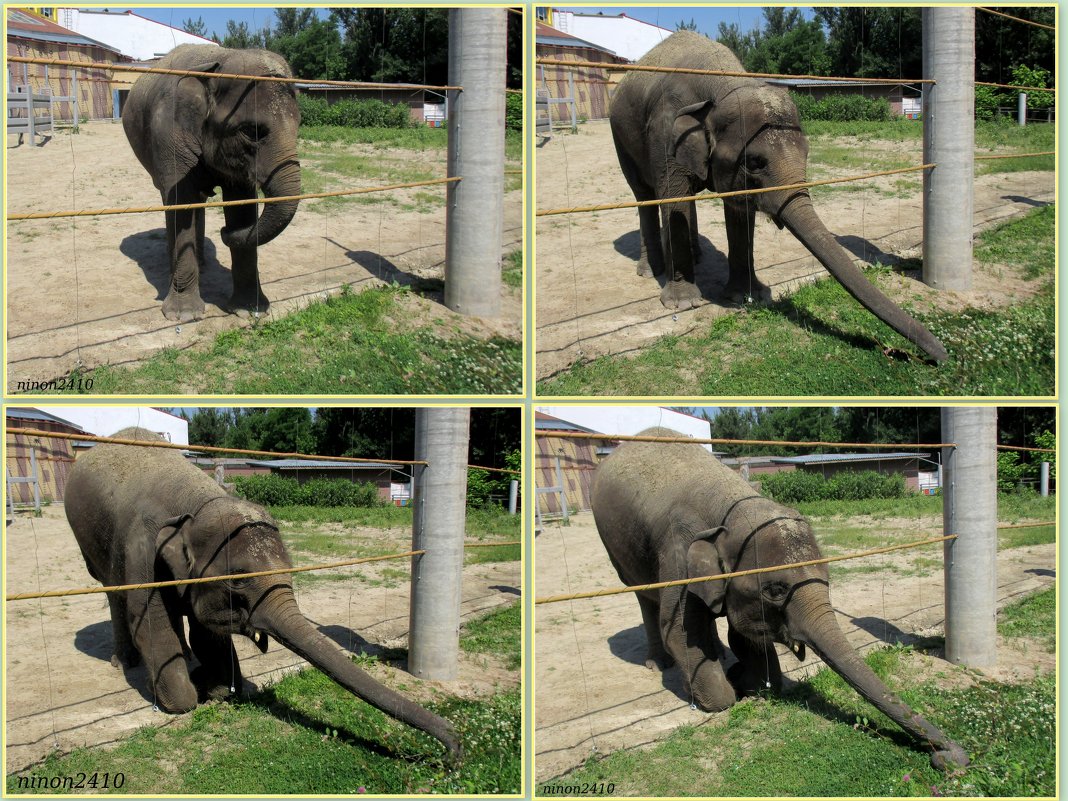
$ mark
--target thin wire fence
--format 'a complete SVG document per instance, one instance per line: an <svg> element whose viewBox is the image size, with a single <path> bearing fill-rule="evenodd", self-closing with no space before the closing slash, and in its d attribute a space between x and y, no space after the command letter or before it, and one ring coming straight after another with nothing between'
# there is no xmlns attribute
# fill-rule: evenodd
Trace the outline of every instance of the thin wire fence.
<svg viewBox="0 0 1068 801"><path fill-rule="evenodd" d="M1056 26L1046 24L1009 15L992 9L987 7L981 7L977 6L976 10L1025 24L1041 28L1056 31Z"/></svg>

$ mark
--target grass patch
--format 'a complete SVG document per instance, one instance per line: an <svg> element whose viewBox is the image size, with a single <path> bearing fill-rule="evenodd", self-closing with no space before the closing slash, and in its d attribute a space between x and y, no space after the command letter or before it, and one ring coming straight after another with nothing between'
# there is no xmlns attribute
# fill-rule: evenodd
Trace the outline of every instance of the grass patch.
<svg viewBox="0 0 1068 801"><path fill-rule="evenodd" d="M205 350L166 349L134 368L103 366L77 374L80 379L93 378L92 392L104 394L390 394L517 394L521 391L522 347L519 341L495 336L483 339L406 319L405 288L386 287L354 292L346 288L339 294L288 316L220 333Z"/></svg>
<svg viewBox="0 0 1068 801"><path fill-rule="evenodd" d="M679 395L761 396L834 395L848 396L957 395L980 396L1048 396L1054 393L1055 361L1055 308L1053 282L1048 280L1031 299L994 311L971 308L913 314L944 342L951 359L941 366L929 365L914 346L861 307L836 281L823 279L769 305L724 316L686 337L664 336L633 357L605 356L577 364L537 385L539 395L650 395L669 385ZM983 260L1020 248L1036 276L1051 274L1054 237L1054 208L1045 207L985 235L977 255ZM890 269L881 266L867 271L876 284ZM909 358L888 357L883 351L912 354Z"/></svg>
<svg viewBox="0 0 1068 801"><path fill-rule="evenodd" d="M1011 605L1004 607L998 614L998 630L1001 635L1013 638L1022 637L1039 638L1048 653L1056 653L1056 591L1054 587L1049 587Z"/></svg>
<svg viewBox="0 0 1068 801"><path fill-rule="evenodd" d="M974 254L976 259L986 264L1003 264L1023 267L1025 278L1030 279L1053 275L1056 264L1055 242L1052 234L1055 223L1055 207L1051 204L1034 211L1026 217L1008 222L981 233L975 247Z"/></svg>
<svg viewBox="0 0 1068 801"><path fill-rule="evenodd" d="M502 660L508 670L518 670L521 665L521 603L516 602L501 607L476 620L470 621L463 626L460 638L460 648L466 652L492 655Z"/></svg>
<svg viewBox="0 0 1068 801"><path fill-rule="evenodd" d="M868 654L867 661L907 702L962 745L973 760L964 775L950 778L930 767L927 754L908 745L899 728L869 705L834 673L825 669L783 697L750 699L733 706L725 724L682 728L650 750L612 753L548 784L559 786L612 781L615 795L769 797L783 796L846 797L960 795L1024 796L1055 794L1055 681L1051 675L1020 685L986 682L965 689L945 690L934 684L910 685L905 649L895 648Z"/></svg>
<svg viewBox="0 0 1068 801"><path fill-rule="evenodd" d="M505 258L502 267L502 280L505 285L514 289L521 289L523 282L523 255L521 250L517 250L508 254Z"/></svg>
<svg viewBox="0 0 1068 801"><path fill-rule="evenodd" d="M307 669L291 675L242 702L201 706L186 720L161 729L145 727L113 749L80 749L63 756L52 756L23 775L46 778L109 772L125 774L122 794L179 795L204 794L313 794L520 793L520 692L516 690L476 701L442 697L426 706L454 723L464 743L465 763L453 772L442 765L443 750L437 741L356 699L316 669ZM18 775L7 776L8 792L21 792Z"/></svg>

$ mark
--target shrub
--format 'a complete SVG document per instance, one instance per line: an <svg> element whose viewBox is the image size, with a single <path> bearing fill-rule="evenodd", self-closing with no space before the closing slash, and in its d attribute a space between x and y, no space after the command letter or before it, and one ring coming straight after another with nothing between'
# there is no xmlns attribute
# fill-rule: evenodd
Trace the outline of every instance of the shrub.
<svg viewBox="0 0 1068 801"><path fill-rule="evenodd" d="M889 102L884 98L873 98L852 94L832 94L818 100L812 96L790 92L802 120L839 121L891 121L893 116Z"/></svg>
<svg viewBox="0 0 1068 801"><path fill-rule="evenodd" d="M271 474L267 475L239 476L234 478L236 495L265 506L372 507L381 505L375 485L370 483L356 483L343 479L312 479L301 485L296 479Z"/></svg>
<svg viewBox="0 0 1068 801"><path fill-rule="evenodd" d="M400 129L414 127L408 106L403 104L390 104L376 99L362 100L345 99L330 104L325 98L301 94L298 98L302 124L309 126L334 126L358 128L391 128Z"/></svg>
<svg viewBox="0 0 1068 801"><path fill-rule="evenodd" d="M907 493L904 476L899 474L886 475L873 471L854 472L850 471L840 472L828 480L817 473L798 470L774 474L762 480L762 492L781 503L794 504L822 500L853 500L903 498Z"/></svg>
<svg viewBox="0 0 1068 801"><path fill-rule="evenodd" d="M522 132L523 120L523 95L516 93L508 93L506 96L506 129Z"/></svg>

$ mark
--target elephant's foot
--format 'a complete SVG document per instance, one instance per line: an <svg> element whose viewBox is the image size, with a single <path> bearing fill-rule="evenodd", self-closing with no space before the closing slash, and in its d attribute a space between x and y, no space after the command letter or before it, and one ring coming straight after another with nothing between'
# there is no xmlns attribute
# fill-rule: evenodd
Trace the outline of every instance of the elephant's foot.
<svg viewBox="0 0 1068 801"><path fill-rule="evenodd" d="M636 270L637 275L644 277L655 277L660 275L663 271L662 265L658 270L657 265L651 263L647 255L643 254L639 259Z"/></svg>
<svg viewBox="0 0 1068 801"><path fill-rule="evenodd" d="M135 650L117 651L112 655L110 660L113 667L117 668L126 669L132 668L138 666L141 662L140 654Z"/></svg>
<svg viewBox="0 0 1068 801"><path fill-rule="evenodd" d="M261 291L251 292L239 292L235 290L226 305L227 311L243 318L251 317L266 313L270 306L270 302Z"/></svg>
<svg viewBox="0 0 1068 801"><path fill-rule="evenodd" d="M740 283L728 282L723 291L722 298L729 302L743 305L751 303L769 303L772 299L771 289L758 281L748 282Z"/></svg>
<svg viewBox="0 0 1068 801"><path fill-rule="evenodd" d="M181 291L172 288L162 306L163 315L169 320L180 323L186 323L201 319L205 312L205 305L199 294L199 288L193 288Z"/></svg>
<svg viewBox="0 0 1068 801"><path fill-rule="evenodd" d="M233 683L220 676L214 671L210 671L201 664L190 672L190 677L197 690L198 698L200 702L223 700L235 695L242 694L244 678L239 675L233 679Z"/></svg>
<svg viewBox="0 0 1068 801"><path fill-rule="evenodd" d="M758 673L748 668L741 662L737 662L728 669L726 676L728 680L736 692L739 698L755 695L770 689L776 692L781 691L781 677L772 682L761 678Z"/></svg>
<svg viewBox="0 0 1068 801"><path fill-rule="evenodd" d="M650 652L645 661L645 666L649 669L656 672L662 672L668 669L674 664L674 660L663 650L658 653Z"/></svg>
<svg viewBox="0 0 1068 801"><path fill-rule="evenodd" d="M723 672L719 662L705 658L696 669L690 683L690 691L694 704L702 710L710 712L718 712L729 708L735 704L737 699L734 689Z"/></svg>
<svg viewBox="0 0 1068 801"><path fill-rule="evenodd" d="M687 310L698 306L702 301L700 291L695 283L682 280L669 281L664 287L661 293L661 302L667 308L673 310Z"/></svg>

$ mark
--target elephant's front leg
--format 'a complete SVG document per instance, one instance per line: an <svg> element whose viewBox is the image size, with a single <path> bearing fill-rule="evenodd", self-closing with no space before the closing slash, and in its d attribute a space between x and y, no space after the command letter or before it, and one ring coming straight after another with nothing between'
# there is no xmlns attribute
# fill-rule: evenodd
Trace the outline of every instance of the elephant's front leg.
<svg viewBox="0 0 1068 801"><path fill-rule="evenodd" d="M731 649L739 661L728 670L728 678L740 696L752 695L768 689L780 692L782 680L779 658L773 643L755 643L731 626L728 631L728 640Z"/></svg>
<svg viewBox="0 0 1068 801"><path fill-rule="evenodd" d="M177 322L188 322L202 318L206 306L200 296L199 275L202 256L197 234L197 211L193 210L165 211L170 261L170 286L162 308L165 318ZM190 197L177 187L162 194L165 205L203 201L203 196Z"/></svg>
<svg viewBox="0 0 1068 801"><path fill-rule="evenodd" d="M197 706L197 692L190 678L184 650L184 637L173 628L171 617L164 605L159 589L129 591L127 602L127 620L134 643L144 660L146 666L155 704L165 711L177 713L190 711Z"/></svg>
<svg viewBox="0 0 1068 801"><path fill-rule="evenodd" d="M231 635L212 632L190 616L189 621L189 638L192 652L201 664L190 673L192 680L198 690L201 699L221 699L241 690L243 680L238 659Z"/></svg>
<svg viewBox="0 0 1068 801"><path fill-rule="evenodd" d="M755 226L755 206L744 198L736 201L724 200L724 211L728 244L729 277L722 296L731 302L744 303L752 301L763 302L772 300L770 289L759 281L755 272L753 249Z"/></svg>
<svg viewBox="0 0 1068 801"><path fill-rule="evenodd" d="M691 203L674 203L661 206L662 219L662 245L666 269L665 284L661 294L661 301L666 308L684 310L698 306L701 300L701 296L695 282L695 265L690 228Z"/></svg>
<svg viewBox="0 0 1068 801"><path fill-rule="evenodd" d="M127 617L126 592L108 592L107 596L111 617L113 641L113 652L110 663L115 667L128 668L140 664L141 658L132 640Z"/></svg>
<svg viewBox="0 0 1068 801"><path fill-rule="evenodd" d="M261 290L258 274L258 259L257 248L254 244L250 246L231 247L233 290L227 306L229 312L255 314L264 313L268 310L270 303ZM238 206L228 206L224 209L226 228L230 230L242 230L256 227L258 204L249 204ZM255 187L240 187L228 186L223 188L223 196L226 201L256 198Z"/></svg>
<svg viewBox="0 0 1068 801"><path fill-rule="evenodd" d="M693 703L704 711L721 711L730 707L737 701L736 695L722 668L719 639L715 627L715 621L708 608L701 600L685 592L674 588L664 591L661 597L661 630L665 647L683 672Z"/></svg>
<svg viewBox="0 0 1068 801"><path fill-rule="evenodd" d="M673 664L673 660L664 647L660 628L659 609L659 601L638 593L638 601L641 609L645 631L647 636L647 655L645 663L646 667L652 670L662 671L668 668Z"/></svg>

